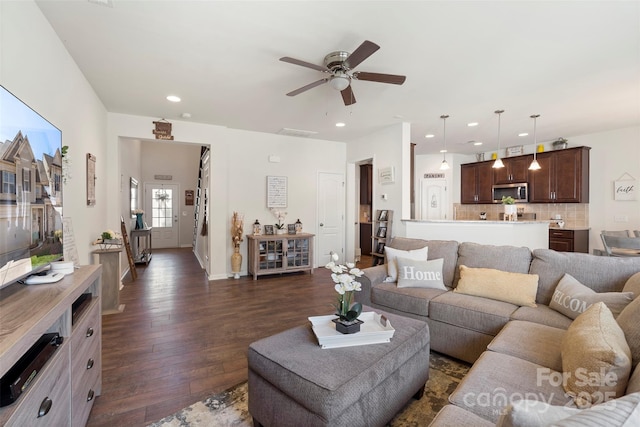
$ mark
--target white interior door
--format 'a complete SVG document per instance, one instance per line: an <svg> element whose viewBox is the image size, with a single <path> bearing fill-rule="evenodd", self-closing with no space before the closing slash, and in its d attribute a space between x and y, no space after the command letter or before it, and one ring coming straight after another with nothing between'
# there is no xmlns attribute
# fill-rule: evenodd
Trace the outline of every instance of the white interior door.
<svg viewBox="0 0 640 427"><path fill-rule="evenodd" d="M328 173L320 172L318 176L318 210L317 257L319 266L325 266L330 260L330 252L336 252L343 261L345 256L344 249L344 222L345 198L344 175L335 173Z"/></svg>
<svg viewBox="0 0 640 427"><path fill-rule="evenodd" d="M178 184L167 184L147 183L145 186L145 220L148 226L152 227L152 244L153 248L173 248L178 247L179 229Z"/></svg>
<svg viewBox="0 0 640 427"><path fill-rule="evenodd" d="M426 220L431 220L446 219L446 212L448 201L448 197L446 180L434 179L423 179L421 182L421 203L420 205L421 219Z"/></svg>

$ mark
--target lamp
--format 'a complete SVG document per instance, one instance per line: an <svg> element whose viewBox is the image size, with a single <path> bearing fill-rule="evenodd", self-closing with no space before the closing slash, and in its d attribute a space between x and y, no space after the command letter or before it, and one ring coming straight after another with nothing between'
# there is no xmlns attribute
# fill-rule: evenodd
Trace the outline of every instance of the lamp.
<svg viewBox="0 0 640 427"><path fill-rule="evenodd" d="M495 168L501 168L505 166L500 158L500 124L501 114L505 111L503 110L497 110L493 112L498 115L498 139L497 156L495 161L492 167Z"/></svg>
<svg viewBox="0 0 640 427"><path fill-rule="evenodd" d="M534 141L534 157L528 169L531 170L537 170L541 169L541 167L537 161L537 153L536 132L536 119L541 115L537 114L536 114L529 116L533 119L534 125L533 137Z"/></svg>
<svg viewBox="0 0 640 427"><path fill-rule="evenodd" d="M347 88L350 84L350 80L347 74L342 71L338 71L333 75L331 77L329 83L332 88L336 90L341 91Z"/></svg>
<svg viewBox="0 0 640 427"><path fill-rule="evenodd" d="M446 146L446 119L450 116L448 115L441 115L440 118L443 119L443 140L444 146L442 151L443 155L443 160L440 166L440 170L448 170L450 167L446 160L446 151L447 153Z"/></svg>

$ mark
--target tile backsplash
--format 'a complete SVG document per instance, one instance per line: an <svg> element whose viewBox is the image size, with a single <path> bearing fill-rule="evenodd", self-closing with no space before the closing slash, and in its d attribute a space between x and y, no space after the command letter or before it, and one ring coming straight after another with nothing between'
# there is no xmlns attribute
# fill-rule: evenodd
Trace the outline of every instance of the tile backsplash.
<svg viewBox="0 0 640 427"><path fill-rule="evenodd" d="M536 220L544 221L549 220L554 220L558 214L565 223L565 228L584 228L589 227L589 205L584 203L580 204L573 203L561 204L545 204L523 203L516 206L523 208L525 213L536 213ZM502 204L456 204L454 206L454 219L459 220L480 220L480 212L485 212L487 216L487 220L500 220L499 214L505 211Z"/></svg>

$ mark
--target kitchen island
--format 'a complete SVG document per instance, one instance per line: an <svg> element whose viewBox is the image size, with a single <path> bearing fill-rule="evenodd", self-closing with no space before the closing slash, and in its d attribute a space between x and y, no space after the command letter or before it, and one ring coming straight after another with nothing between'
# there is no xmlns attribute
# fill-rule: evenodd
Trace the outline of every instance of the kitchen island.
<svg viewBox="0 0 640 427"><path fill-rule="evenodd" d="M417 238L429 240L455 240L461 242L473 242L482 244L519 246L527 247L531 250L545 248L549 248L549 221L500 221L478 220L402 220L405 226L406 237Z"/></svg>

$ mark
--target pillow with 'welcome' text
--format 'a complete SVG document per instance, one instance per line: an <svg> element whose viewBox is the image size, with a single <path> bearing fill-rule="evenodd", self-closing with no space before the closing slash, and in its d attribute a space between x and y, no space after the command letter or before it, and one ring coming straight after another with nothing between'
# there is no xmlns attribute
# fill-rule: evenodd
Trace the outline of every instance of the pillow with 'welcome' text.
<svg viewBox="0 0 640 427"><path fill-rule="evenodd" d="M442 258L424 261L407 259L406 258L396 257L398 274L397 288L409 287L432 288L437 289L446 290L443 280L442 272L444 259Z"/></svg>

